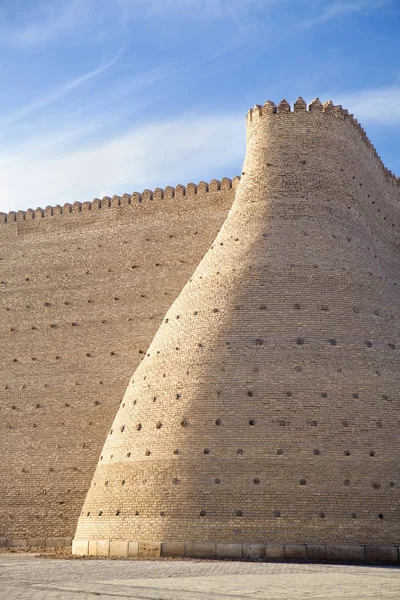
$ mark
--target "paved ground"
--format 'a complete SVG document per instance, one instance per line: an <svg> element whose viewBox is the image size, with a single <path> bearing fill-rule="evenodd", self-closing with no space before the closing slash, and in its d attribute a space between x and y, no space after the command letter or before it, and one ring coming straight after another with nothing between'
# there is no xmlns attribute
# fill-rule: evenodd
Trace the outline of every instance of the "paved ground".
<svg viewBox="0 0 400 600"><path fill-rule="evenodd" d="M199 561L130 561L74 560L38 558L32 555L14 554L1 554L0 559L0 598L6 600L92 600L96 597L106 600L126 599L149 600L242 600L252 599L285 600L356 600L400 599L400 569L357 566L342 566L309 564L255 563Z"/></svg>

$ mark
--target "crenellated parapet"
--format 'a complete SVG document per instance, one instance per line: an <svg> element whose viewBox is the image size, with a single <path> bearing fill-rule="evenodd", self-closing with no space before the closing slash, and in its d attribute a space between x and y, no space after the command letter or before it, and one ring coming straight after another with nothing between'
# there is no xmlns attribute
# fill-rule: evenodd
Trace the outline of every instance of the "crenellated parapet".
<svg viewBox="0 0 400 600"><path fill-rule="evenodd" d="M30 209L23 211L11 211L7 213L0 212L0 225L3 224L25 221L39 220L51 217L56 217L62 215L95 212L100 210L139 205L146 206L149 202L161 200L182 199L187 197L189 199L206 194L221 191L236 189L240 181L240 177L236 175L233 179L227 178L220 180L213 179L209 183L203 181L198 184L190 183L186 185L178 185L175 187L168 186L164 189L157 187L154 191L147 189L141 192L126 193L121 196L115 195L112 197L106 196L101 199L97 198L90 202L82 202L66 203L62 206L58 205L54 206L48 206L44 208Z"/></svg>
<svg viewBox="0 0 400 600"><path fill-rule="evenodd" d="M328 101L323 103L317 98L312 101L308 106L302 97L299 97L294 104L293 109L284 98L277 106L274 102L267 100L264 105L257 105L247 112L246 120L248 131L251 131L253 125L259 123L260 119L271 118L276 119L280 118L287 119L305 118L305 116L313 117L320 115L339 120L344 121L359 134L367 146L373 153L376 159L384 171L385 177L396 185L400 186L400 177L396 177L396 175L385 166L365 131L356 118L340 105L334 105L332 101Z"/></svg>

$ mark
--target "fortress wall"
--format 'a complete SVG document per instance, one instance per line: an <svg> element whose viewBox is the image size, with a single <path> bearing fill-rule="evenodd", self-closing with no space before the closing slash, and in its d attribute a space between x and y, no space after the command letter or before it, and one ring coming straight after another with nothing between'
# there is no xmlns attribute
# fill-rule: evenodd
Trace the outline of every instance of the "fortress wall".
<svg viewBox="0 0 400 600"><path fill-rule="evenodd" d="M215 553L216 545L261 543L300 544L392 545L400 542L400 455L398 446L400 347L399 260L400 204L399 183L383 166L357 123L342 108L313 102L308 110L299 100L293 113L287 103L257 107L248 118L248 149L235 201L223 227L191 278L168 311L146 355L131 380L108 435L78 523L75 545L83 553L99 552L98 540L136 542L146 547L147 542L170 543Z"/></svg>
<svg viewBox="0 0 400 600"><path fill-rule="evenodd" d="M204 254L223 222L232 203L238 179L205 184L182 186L83 203L0 215L0 440L1 452L0 539L71 537L104 440L131 374L139 364L165 313Z"/></svg>

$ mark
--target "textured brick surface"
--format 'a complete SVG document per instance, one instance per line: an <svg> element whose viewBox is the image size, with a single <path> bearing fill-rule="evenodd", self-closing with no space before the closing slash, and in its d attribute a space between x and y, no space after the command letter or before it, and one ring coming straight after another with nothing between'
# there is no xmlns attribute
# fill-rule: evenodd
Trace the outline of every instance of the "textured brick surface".
<svg viewBox="0 0 400 600"><path fill-rule="evenodd" d="M57 208L25 214L25 219L3 223L0 215L0 445L1 454L0 536L10 538L72 537L103 443L130 377L144 355L165 313L201 259L225 219L234 197L232 182L226 178L220 183L214 182L181 188L167 190L162 198L160 189L151 200L145 193L140 203L136 195L118 200L98 202L75 207L71 213L66 205L61 214Z"/></svg>
<svg viewBox="0 0 400 600"><path fill-rule="evenodd" d="M1 464L0 535L16 542L36 537L72 536L78 515L77 540L139 541L139 555L146 545L179 542L194 548L211 543L328 544L328 548L378 546L397 544L400 538L400 513L397 445L399 377L399 183L383 166L359 124L339 107L314 101L308 109L300 99L292 112L288 104L258 106L247 115L247 150L242 177L228 219L224 219L235 195L230 181L183 187L135 196L93 202L0 216L1 301L0 390Z"/></svg>
<svg viewBox="0 0 400 600"><path fill-rule="evenodd" d="M285 556L306 557L305 543L356 547L364 544L391 545L400 540L400 515L398 466L399 320L400 266L398 240L400 226L399 185L382 165L359 125L340 108L313 102L308 110L300 100L292 111L284 101L277 109L271 103L250 112L247 119L247 151L234 205L212 245L169 310L127 388L106 440L78 523L77 536L174 542L273 543L286 546Z"/></svg>

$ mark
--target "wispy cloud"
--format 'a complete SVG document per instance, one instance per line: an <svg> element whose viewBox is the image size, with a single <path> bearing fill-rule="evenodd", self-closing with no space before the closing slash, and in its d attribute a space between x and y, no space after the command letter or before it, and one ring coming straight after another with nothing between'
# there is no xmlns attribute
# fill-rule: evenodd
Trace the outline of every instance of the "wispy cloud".
<svg viewBox="0 0 400 600"><path fill-rule="evenodd" d="M249 8L259 7L264 8L269 5L280 4L294 0L114 0L123 10L127 11L126 14L139 11L143 12L149 16L161 15L168 16L183 16L193 18L203 17L207 19L211 18L215 19L232 18L236 18L237 14L245 15Z"/></svg>
<svg viewBox="0 0 400 600"><path fill-rule="evenodd" d="M99 0L33 0L28 9L24 0L12 0L13 11L0 10L0 45L24 48L39 46L54 41L59 41L60 36L76 35L83 32L96 31L95 36L101 41L105 34L99 34L99 28L108 28L112 22L120 27L127 23L145 18L170 18L175 20L212 19L230 19L239 23L249 16L249 10L256 8L264 9L271 5L280 5L298 0ZM23 19L15 17L15 15L23 15Z"/></svg>
<svg viewBox="0 0 400 600"><path fill-rule="evenodd" d="M92 0L56 0L41 0L27 3L23 0L13 0L9 8L6 4L0 11L0 45L6 45L16 47L30 47L49 42L67 31L76 31L82 23L86 22L93 6ZM14 19L16 14L18 18Z"/></svg>
<svg viewBox="0 0 400 600"><path fill-rule="evenodd" d="M108 70L115 64L125 48L121 48L113 58L107 62L102 64L97 68L78 77L64 83L41 98L12 112L12 113L0 119L0 125L10 125L23 118L27 117L40 110L49 106L60 99L68 93L79 86Z"/></svg>
<svg viewBox="0 0 400 600"><path fill-rule="evenodd" d="M233 114L189 114L178 119L141 126L102 144L85 150L79 149L58 157L45 156L37 157L28 148L12 156L0 156L0 210L5 211L69 202L90 200L96 196L120 194L149 187L164 186L170 184L186 183L198 177L221 177L235 174L232 170L237 169L243 159L245 147L244 124L241 115Z"/></svg>
<svg viewBox="0 0 400 600"><path fill-rule="evenodd" d="M372 123L384 125L400 125L400 85L389 86L391 87L368 89L347 93L341 93L337 95L333 95L332 99L354 113L357 119L366 123Z"/></svg>
<svg viewBox="0 0 400 600"><path fill-rule="evenodd" d="M314 17L301 21L300 28L310 28L322 23L347 15L359 13L365 13L377 11L389 6L393 6L393 0L350 0L346 1L335 1L328 4L325 9Z"/></svg>

